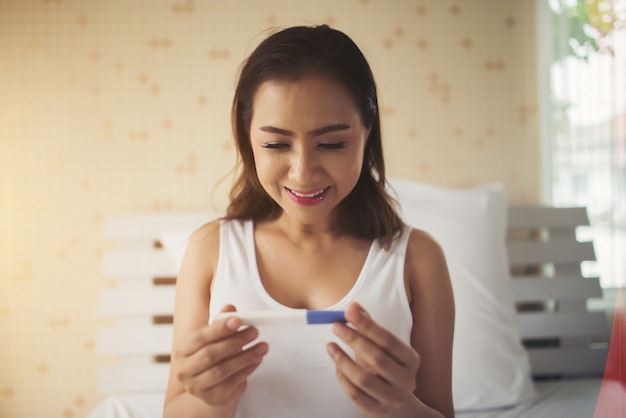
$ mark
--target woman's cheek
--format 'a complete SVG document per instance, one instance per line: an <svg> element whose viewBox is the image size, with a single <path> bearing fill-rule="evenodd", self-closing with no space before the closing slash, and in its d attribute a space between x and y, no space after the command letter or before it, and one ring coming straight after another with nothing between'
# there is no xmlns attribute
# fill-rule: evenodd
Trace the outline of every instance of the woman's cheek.
<svg viewBox="0 0 626 418"><path fill-rule="evenodd" d="M284 165L284 161L280 156L274 155L261 155L255 162L258 177L261 182L272 182L277 180Z"/></svg>

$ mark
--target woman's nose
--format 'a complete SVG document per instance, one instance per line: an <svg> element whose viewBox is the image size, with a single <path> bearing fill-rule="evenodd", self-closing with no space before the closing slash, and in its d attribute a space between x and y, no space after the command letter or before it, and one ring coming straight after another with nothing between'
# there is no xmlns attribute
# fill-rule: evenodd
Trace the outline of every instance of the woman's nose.
<svg viewBox="0 0 626 418"><path fill-rule="evenodd" d="M308 185L315 182L319 173L319 165L314 153L305 152L301 152L294 155L291 166L291 176L293 180L302 185Z"/></svg>

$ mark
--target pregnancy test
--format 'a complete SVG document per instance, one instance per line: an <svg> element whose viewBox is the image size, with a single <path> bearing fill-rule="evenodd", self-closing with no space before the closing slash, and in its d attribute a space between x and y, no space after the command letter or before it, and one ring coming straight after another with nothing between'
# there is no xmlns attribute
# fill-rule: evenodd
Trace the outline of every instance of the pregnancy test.
<svg viewBox="0 0 626 418"><path fill-rule="evenodd" d="M297 309L299 310L279 311L265 310L237 312L223 312L219 313L215 316L215 320L227 318L233 316L240 318L244 325L266 326L273 325L297 325L330 324L334 322L346 322L344 311L313 310Z"/></svg>

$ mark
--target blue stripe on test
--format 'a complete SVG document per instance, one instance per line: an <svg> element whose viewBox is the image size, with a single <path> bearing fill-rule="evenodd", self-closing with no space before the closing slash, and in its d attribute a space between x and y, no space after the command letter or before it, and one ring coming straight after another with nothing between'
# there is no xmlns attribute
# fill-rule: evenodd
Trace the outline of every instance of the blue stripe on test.
<svg viewBox="0 0 626 418"><path fill-rule="evenodd" d="M346 322L344 311L313 310L307 310L307 324L329 324L335 322Z"/></svg>

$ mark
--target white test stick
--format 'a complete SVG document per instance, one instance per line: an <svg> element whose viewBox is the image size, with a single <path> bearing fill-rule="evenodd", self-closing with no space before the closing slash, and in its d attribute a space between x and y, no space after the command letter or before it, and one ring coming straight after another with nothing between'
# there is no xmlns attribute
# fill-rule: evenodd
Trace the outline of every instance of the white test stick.
<svg viewBox="0 0 626 418"><path fill-rule="evenodd" d="M266 326L271 325L297 325L330 324L334 322L346 322L344 311L314 310L297 309L293 310L278 311L268 310L233 312L223 312L216 314L214 320L218 320L233 316L239 317L244 325Z"/></svg>

